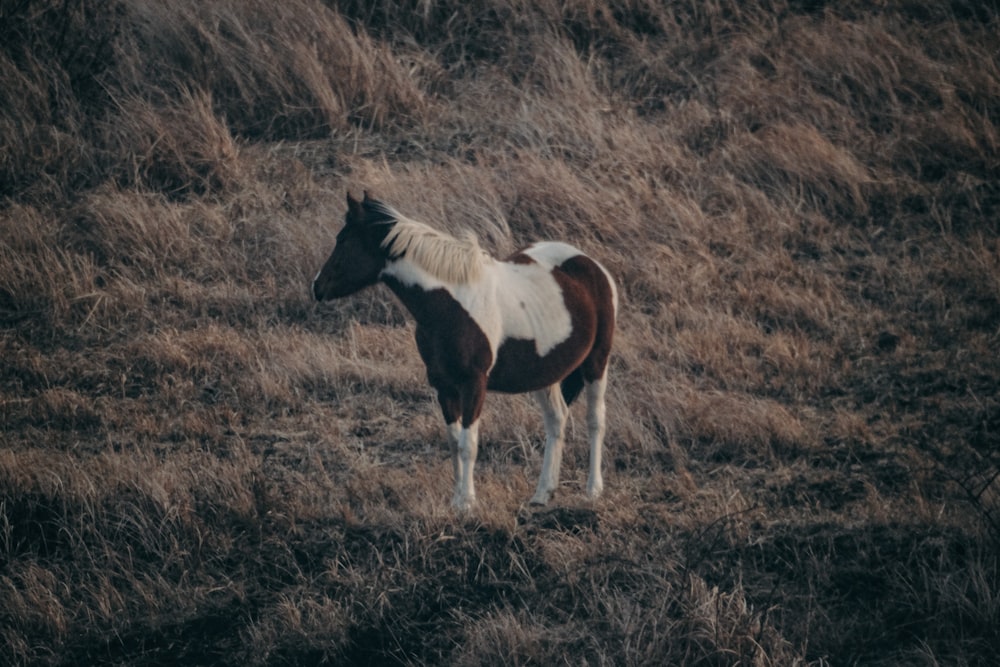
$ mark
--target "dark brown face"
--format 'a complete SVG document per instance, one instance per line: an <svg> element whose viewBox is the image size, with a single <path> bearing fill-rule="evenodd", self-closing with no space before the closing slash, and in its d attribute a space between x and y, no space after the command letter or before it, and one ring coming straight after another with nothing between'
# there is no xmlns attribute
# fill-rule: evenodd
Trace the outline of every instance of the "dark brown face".
<svg viewBox="0 0 1000 667"><path fill-rule="evenodd" d="M347 296L375 283L386 262L386 254L380 247L388 228L384 220L373 220L366 206L368 199L362 204L348 194L348 211L345 217L345 225L338 235L334 250L313 282L313 295L320 301Z"/></svg>

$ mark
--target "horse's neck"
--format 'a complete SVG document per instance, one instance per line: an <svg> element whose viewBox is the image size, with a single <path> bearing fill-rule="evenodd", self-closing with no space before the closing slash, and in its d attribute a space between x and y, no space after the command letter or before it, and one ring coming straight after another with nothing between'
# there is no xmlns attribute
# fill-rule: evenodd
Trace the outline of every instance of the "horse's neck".
<svg viewBox="0 0 1000 667"><path fill-rule="evenodd" d="M432 327L441 320L443 307L441 290L428 289L419 285L405 282L391 274L384 276L382 280L397 297L415 319L418 325L426 327Z"/></svg>
<svg viewBox="0 0 1000 667"><path fill-rule="evenodd" d="M467 309L462 294L477 292L485 285L479 283L469 291L465 289L447 285L441 281L430 276L422 270L411 265L397 265L394 269L383 273L381 279L399 299L415 319L418 325L432 329L444 325L453 320L459 310L474 317Z"/></svg>

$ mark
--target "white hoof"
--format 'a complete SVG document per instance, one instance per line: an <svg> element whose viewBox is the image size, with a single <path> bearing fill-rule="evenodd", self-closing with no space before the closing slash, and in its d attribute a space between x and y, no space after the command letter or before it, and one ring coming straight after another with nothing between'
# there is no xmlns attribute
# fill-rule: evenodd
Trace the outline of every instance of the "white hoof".
<svg viewBox="0 0 1000 667"><path fill-rule="evenodd" d="M546 491L538 490L531 499L530 502L531 505L543 506L547 505L550 499L550 493Z"/></svg>
<svg viewBox="0 0 1000 667"><path fill-rule="evenodd" d="M455 510L461 512L468 512L475 506L476 502L475 496L464 496L455 494L452 499L452 505Z"/></svg>
<svg viewBox="0 0 1000 667"><path fill-rule="evenodd" d="M589 482L588 481L587 492L587 496L591 499L596 499L602 493L603 489L603 480L594 480Z"/></svg>

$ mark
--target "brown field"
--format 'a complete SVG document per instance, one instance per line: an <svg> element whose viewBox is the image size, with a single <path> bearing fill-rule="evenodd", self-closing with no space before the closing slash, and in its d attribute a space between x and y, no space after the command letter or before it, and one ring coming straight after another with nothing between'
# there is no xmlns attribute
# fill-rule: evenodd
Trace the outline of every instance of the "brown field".
<svg viewBox="0 0 1000 667"><path fill-rule="evenodd" d="M991 665L1000 645L1000 10L992 2L731 0L405 1L265 0L0 0L0 665L310 665L314 664L585 665ZM623 304L611 367L604 497L586 500L585 413L574 405L560 493L546 509L527 506L541 463L542 421L528 396L488 397L477 471L479 508L465 517L450 510L451 468L436 402L418 357L408 316L383 287L319 307L307 291L343 220L345 192L366 189L410 215L454 232L470 229L497 255L545 237L575 242L618 277Z"/></svg>

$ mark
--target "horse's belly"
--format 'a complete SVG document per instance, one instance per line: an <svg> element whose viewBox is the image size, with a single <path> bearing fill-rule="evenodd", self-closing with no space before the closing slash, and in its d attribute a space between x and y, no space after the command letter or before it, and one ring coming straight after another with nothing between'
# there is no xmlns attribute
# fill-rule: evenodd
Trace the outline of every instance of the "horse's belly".
<svg viewBox="0 0 1000 667"><path fill-rule="evenodd" d="M580 364L587 355L588 347L585 341L568 340L557 346L543 357L538 355L535 342L531 340L509 338L502 343L498 350L496 361L489 374L487 386L490 390L509 393L519 393L537 390L559 382Z"/></svg>

